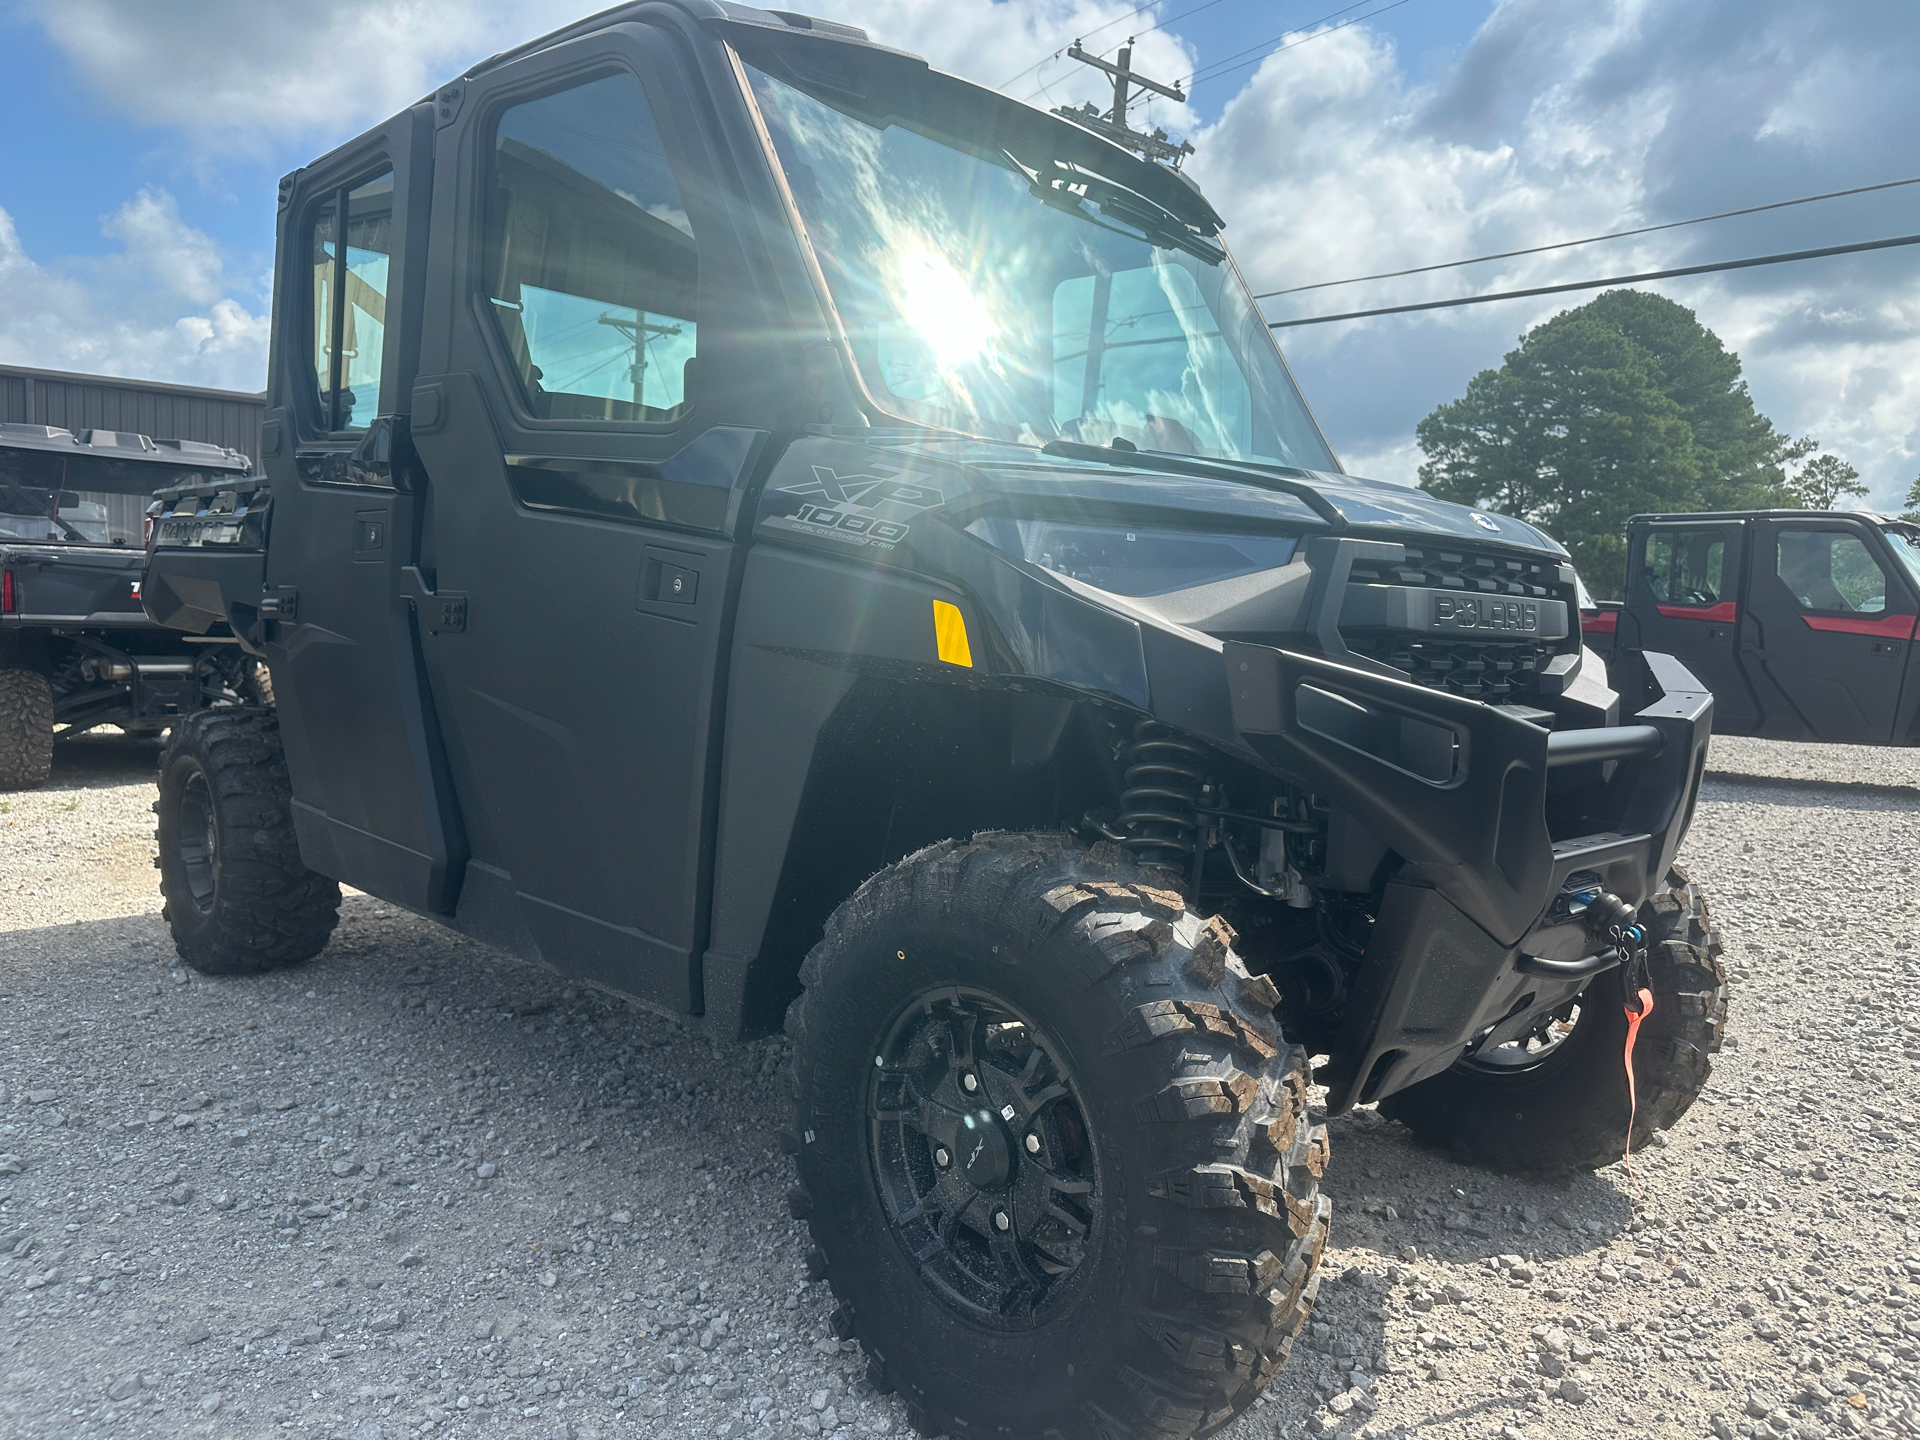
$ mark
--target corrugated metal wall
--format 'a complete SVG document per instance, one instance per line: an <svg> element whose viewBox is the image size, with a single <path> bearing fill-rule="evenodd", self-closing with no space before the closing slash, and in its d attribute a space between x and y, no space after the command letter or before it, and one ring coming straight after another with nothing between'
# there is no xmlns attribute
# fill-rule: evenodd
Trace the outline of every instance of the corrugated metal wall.
<svg viewBox="0 0 1920 1440"><path fill-rule="evenodd" d="M265 395L0 365L0 422L52 425L75 431L94 429L138 432L156 439L185 439L217 444L243 452L258 461Z"/></svg>

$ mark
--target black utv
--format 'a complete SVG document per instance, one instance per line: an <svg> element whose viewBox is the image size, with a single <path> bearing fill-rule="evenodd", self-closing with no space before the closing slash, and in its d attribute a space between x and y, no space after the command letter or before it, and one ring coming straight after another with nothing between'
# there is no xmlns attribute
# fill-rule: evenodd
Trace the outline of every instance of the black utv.
<svg viewBox="0 0 1920 1440"><path fill-rule="evenodd" d="M1243 1412L1282 1363L1310 1308L1329 1219L1315 1079L1331 1112L1378 1100L1436 1145L1501 1166L1563 1169L1617 1161L1629 1141L1626 1004L1654 999L1634 1053L1640 1142L1696 1098L1721 1032L1724 982L1702 900L1673 866L1701 776L1712 702L1680 665L1649 657L1661 694L1629 716L1581 648L1565 552L1531 527L1342 474L1218 237L1220 216L1184 175L835 24L694 0L622 7L487 62L282 185L266 453L268 535L175 547L176 501L159 504L145 597L154 617L193 629L224 623L273 668L278 713L210 712L176 728L162 759L158 833L167 919L189 964L228 974L309 960L334 928L341 883L734 1038L786 1031L794 1046L793 1199L877 1386L897 1389L922 1432L1028 1437L1202 1436Z"/></svg>
<svg viewBox="0 0 1920 1440"><path fill-rule="evenodd" d="M190 638L150 621L140 602L144 515L156 487L198 488L213 496L252 469L248 457L214 445L121 432L0 423L0 791L37 786L49 776L55 742L110 723L132 734L157 734L179 717L223 701L265 701L268 682L255 657L240 650L224 626Z"/></svg>

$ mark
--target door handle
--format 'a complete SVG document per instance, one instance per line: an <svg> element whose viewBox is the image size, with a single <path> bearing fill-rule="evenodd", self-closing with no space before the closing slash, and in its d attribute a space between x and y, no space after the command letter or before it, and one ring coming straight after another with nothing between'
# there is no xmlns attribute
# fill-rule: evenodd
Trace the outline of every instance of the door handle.
<svg viewBox="0 0 1920 1440"><path fill-rule="evenodd" d="M463 592L437 590L428 584L419 567L410 565L402 568L402 594L411 605L428 634L465 633L468 616L468 596Z"/></svg>

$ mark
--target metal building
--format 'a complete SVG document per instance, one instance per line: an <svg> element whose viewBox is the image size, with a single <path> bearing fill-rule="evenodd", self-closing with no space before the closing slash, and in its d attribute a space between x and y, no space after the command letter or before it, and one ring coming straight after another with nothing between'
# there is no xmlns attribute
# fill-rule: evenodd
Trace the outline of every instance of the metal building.
<svg viewBox="0 0 1920 1440"><path fill-rule="evenodd" d="M55 426L74 431L93 429L137 432L154 438L202 441L237 450L258 461L266 395L4 365L0 365L0 422Z"/></svg>

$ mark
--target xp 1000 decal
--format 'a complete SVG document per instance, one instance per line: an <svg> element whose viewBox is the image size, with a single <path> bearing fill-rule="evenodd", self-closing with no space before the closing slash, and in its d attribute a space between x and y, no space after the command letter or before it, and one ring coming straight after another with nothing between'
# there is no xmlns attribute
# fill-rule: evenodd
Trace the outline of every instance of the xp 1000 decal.
<svg viewBox="0 0 1920 1440"><path fill-rule="evenodd" d="M944 492L924 485L867 473L843 476L827 467L814 464L809 478L775 488L779 493L798 497L798 503L789 514L769 517L763 522L767 527L829 539L846 545L890 550L908 534L912 518L922 511L944 505Z"/></svg>

